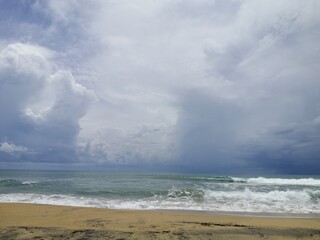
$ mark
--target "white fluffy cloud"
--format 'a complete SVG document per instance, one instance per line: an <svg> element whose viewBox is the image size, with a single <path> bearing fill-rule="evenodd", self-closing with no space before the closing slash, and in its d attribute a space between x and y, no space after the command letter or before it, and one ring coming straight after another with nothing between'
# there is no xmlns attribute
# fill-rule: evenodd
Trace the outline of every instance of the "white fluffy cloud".
<svg viewBox="0 0 320 240"><path fill-rule="evenodd" d="M2 152L11 153L19 151L21 153L28 148L33 154L27 156L36 159L40 156L44 159L38 159L38 161L49 161L49 158L55 161L63 161L70 160L74 161L76 151L77 137L80 129L78 121L86 113L89 103L95 99L94 93L75 81L71 73L67 71L57 70L52 60L53 52L45 48L33 45L17 43L18 44L11 44L0 53L0 78L1 90L0 88L1 99L0 108L2 115L0 122L1 136L1 140L9 140L11 143L4 142L1 146ZM64 159L54 159L63 154Z"/></svg>

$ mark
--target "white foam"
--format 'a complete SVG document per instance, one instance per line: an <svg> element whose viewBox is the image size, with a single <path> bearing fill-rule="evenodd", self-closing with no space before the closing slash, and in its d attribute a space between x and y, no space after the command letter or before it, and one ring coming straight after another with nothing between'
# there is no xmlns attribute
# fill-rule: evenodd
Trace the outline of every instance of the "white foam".
<svg viewBox="0 0 320 240"><path fill-rule="evenodd" d="M302 179L294 178L266 178L262 177L252 178L245 179L247 178L242 178L232 177L233 181L238 182L245 182L253 184L275 185L288 185L307 186L320 186L320 179L308 178L300 178Z"/></svg>
<svg viewBox="0 0 320 240"><path fill-rule="evenodd" d="M190 198L183 197L179 198L172 198L164 196L155 196L150 198L138 199L113 199L89 197L82 197L71 195L64 195L58 194L50 195L14 193L16 194L0 194L0 202L7 202L30 203L74 206L95 207L102 208L125 209L159 209L192 210L218 211L233 212L281 213L299 213L297 214L307 213L320 214L320 198L312 199L312 195L320 196L320 190L316 191L305 190L297 191L286 191L254 192L247 188L243 191L214 191L206 190L203 201L194 201Z"/></svg>
<svg viewBox="0 0 320 240"><path fill-rule="evenodd" d="M320 191L312 191L308 190L296 191L278 191L278 190L267 192L254 192L247 188L243 191L222 192L212 191L207 191L207 201L212 203L217 204L222 211L228 211L263 212L290 213L320 213L319 199L317 200L313 200L309 193L311 193L315 195L320 194Z"/></svg>
<svg viewBox="0 0 320 240"><path fill-rule="evenodd" d="M33 194L29 194L16 193L12 194L1 194L0 197L0 202L9 202L26 203L47 204L55 205L78 206L91 206L93 207L95 205L88 205L86 201L83 201L84 199L80 197L76 197L67 195L51 195Z"/></svg>
<svg viewBox="0 0 320 240"><path fill-rule="evenodd" d="M29 185L36 184L39 182L35 181L25 181L21 183L24 185Z"/></svg>

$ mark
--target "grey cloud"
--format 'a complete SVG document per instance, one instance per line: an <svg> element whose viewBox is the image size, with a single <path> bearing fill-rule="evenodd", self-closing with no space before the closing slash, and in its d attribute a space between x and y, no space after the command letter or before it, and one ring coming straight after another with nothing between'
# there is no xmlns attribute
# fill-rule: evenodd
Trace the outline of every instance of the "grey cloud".
<svg viewBox="0 0 320 240"><path fill-rule="evenodd" d="M231 99L214 98L204 89L198 89L186 94L184 100L181 105L177 125L177 139L180 159L177 163L183 169L189 171L199 171L221 173L246 173L250 172L273 173L311 173L316 174L320 169L320 162L318 161L320 141L319 117L315 118L300 118L301 113L299 109L294 110L295 116L293 121L287 121L292 113L284 111L286 104L282 105L278 108L272 109L276 102L269 106L263 102L257 102L255 107L244 105L240 102L236 102ZM261 107L261 111L256 110Z"/></svg>
<svg viewBox="0 0 320 240"><path fill-rule="evenodd" d="M262 171L284 173L316 173L319 169L318 157L319 153L318 149L320 132L313 122L319 115L319 86L318 75L319 71L313 63L319 63L318 51L315 47L319 38L319 31L312 28L318 24L305 21L304 11L311 10L309 4L301 9L296 6L289 9L278 9L261 16L253 14L251 20L258 22L253 28L245 29L246 36L238 35L222 46L210 48L210 44L204 49L208 65L208 76L214 84L208 86L206 90L202 90L184 99L179 116L178 127L180 126L181 135L180 139L182 155L181 161L185 161L187 168L194 169L194 163L200 163L198 168L205 171L208 165L212 171L237 171L241 172ZM235 27L239 26L239 22L249 19L241 19L243 7L238 14L239 18ZM305 29L313 29L308 35L313 37L305 38ZM265 16L269 17L268 21L261 21ZM314 49L315 53L309 52L310 47Z"/></svg>
<svg viewBox="0 0 320 240"><path fill-rule="evenodd" d="M298 129L319 115L316 107L319 103L317 92L319 85L317 80L318 70L315 63L319 62L318 46L319 32L317 26L319 20L316 16L317 3L304 4L300 1L275 3L248 1L228 3L231 7L220 1L210 2L177 2L172 4L164 3L160 6L151 4L144 8L149 14L136 15L142 8L139 4L134 8L125 4L106 7L102 4L94 23L106 22L106 25L96 25L91 29L102 39L107 39L105 51L97 58L102 64L92 61L98 66L97 71L100 76L108 76L107 84L103 81L98 81L99 94L110 97L111 101L119 103L118 109L110 112L109 117L115 120L109 125L117 129L117 118L124 128L131 129L139 127L138 120L143 124L148 119L153 119L154 125L159 124L159 120L146 111L152 105L136 92L127 89L144 89L146 93L156 89L158 93L168 95L173 101L166 102L161 99L157 107L168 105L160 111L165 115L172 109L172 121L167 120L166 125L174 129L173 141L180 156L174 156L169 166L177 165L185 169L197 170L224 171L272 171L278 168L283 172L290 172L297 168L281 168L277 162L257 155L272 155L273 148L268 144L277 142L279 153L286 142L273 132L276 127L281 133L293 122ZM297 163L298 159L282 153L282 158L278 160L283 166L287 162ZM122 106L130 113L127 119L135 119L134 123L124 121L127 115L121 111L123 98L130 101ZM126 132L118 142L125 143L131 139ZM118 137L107 134L111 140L100 141L101 146ZM107 153L112 155L113 149L100 147ZM121 18L121 23L117 21L112 26L108 23ZM292 135L293 141L299 142L297 135ZM128 147L117 152L125 154ZM311 155L314 162L317 157L316 153Z"/></svg>
<svg viewBox="0 0 320 240"><path fill-rule="evenodd" d="M174 141L174 130L165 126L159 126L155 129L154 126L143 126L136 129L131 130L112 128L99 130L94 138L84 139L79 149L81 158L84 161L90 161L108 164L109 165L119 164L121 166L125 166L144 165L145 167L152 166L168 165L176 157L177 151Z"/></svg>
<svg viewBox="0 0 320 240"><path fill-rule="evenodd" d="M54 161L53 158L75 160L80 154L82 162L124 166L133 165L165 166L169 169L221 172L231 171L238 172L262 171L288 173L300 172L310 173L319 168L318 159L319 129L316 123L319 116L319 43L320 36L319 1L211 1L207 0L195 1L96 1L35 1L27 12L46 21L39 23L33 20L28 22L29 32L21 30L27 21L20 21L17 16L12 27L20 33L7 32L1 43L25 38L30 34L29 41L56 50L52 57L38 47L26 53L27 45L22 43L22 49L14 50L19 45L12 45L1 54L1 92L6 103L0 103L1 112L7 113L0 121L1 137L0 142L22 146L42 154L38 161ZM79 83L94 89L98 99L89 109L89 104L96 97ZM16 64L12 54L20 57ZM61 71L56 69L69 69L72 73ZM23 68L19 61L23 62L27 67Z"/></svg>

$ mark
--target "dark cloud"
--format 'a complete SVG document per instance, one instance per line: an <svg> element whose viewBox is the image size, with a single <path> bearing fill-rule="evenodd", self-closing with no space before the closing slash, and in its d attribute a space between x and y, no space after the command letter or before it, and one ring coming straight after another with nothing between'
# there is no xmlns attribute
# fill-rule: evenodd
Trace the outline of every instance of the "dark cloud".
<svg viewBox="0 0 320 240"><path fill-rule="evenodd" d="M303 173L316 174L319 172L320 168L319 156L320 152L319 148L320 144L320 136L319 117L308 122L297 124L297 123L285 126L277 127L265 133L265 136L257 141L253 142L249 149L245 149L248 154L248 162L253 165L262 169L268 169L277 173L286 173L305 174Z"/></svg>
<svg viewBox="0 0 320 240"><path fill-rule="evenodd" d="M180 157L178 163L182 169L189 171L198 171L220 173L248 173L252 172L259 173L316 174L320 169L319 154L320 138L319 117L305 121L297 117L290 124L288 121L282 122L281 118L286 117L286 111L282 112L280 120L277 116L277 125L269 124L274 121L273 117L267 118L257 115L257 107L261 107L261 111L267 111L267 115L278 114L278 108L273 111L263 102L258 103L252 108L232 100L221 99L212 97L205 89L198 89L189 92L185 96L180 107L179 117L177 122L178 146ZM279 109L285 109L284 105Z"/></svg>

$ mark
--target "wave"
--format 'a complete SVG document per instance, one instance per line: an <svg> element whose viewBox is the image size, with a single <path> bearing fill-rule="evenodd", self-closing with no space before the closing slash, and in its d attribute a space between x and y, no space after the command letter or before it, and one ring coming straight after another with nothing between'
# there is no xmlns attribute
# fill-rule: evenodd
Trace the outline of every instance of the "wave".
<svg viewBox="0 0 320 240"><path fill-rule="evenodd" d="M196 176L174 175L161 175L156 177L158 179L162 179L182 181L202 182L221 183L236 183L240 184L243 183L247 184L264 185L286 185L307 186L320 186L320 179L310 178L269 178L261 177L251 178L247 178L227 176Z"/></svg>
<svg viewBox="0 0 320 240"><path fill-rule="evenodd" d="M13 193L9 194L0 194L0 202L13 203L25 203L46 204L55 205L76 206L81 206L96 207L98 202L98 201L90 203L91 198L75 196L70 195L56 194L47 195L43 194L25 193Z"/></svg>
<svg viewBox="0 0 320 240"><path fill-rule="evenodd" d="M242 182L246 182L246 180L244 179L240 180L240 178L236 180L235 179L235 178L227 176L205 176L179 175L156 175L154 178L158 179L184 181L206 182L208 182L225 183Z"/></svg>
<svg viewBox="0 0 320 240"><path fill-rule="evenodd" d="M233 182L245 182L250 184L269 185L287 185L306 186L320 186L320 179L308 178L299 178L301 179L295 178L266 178L262 177L252 178L244 179L246 178L237 178L233 177L231 178L235 181Z"/></svg>
<svg viewBox="0 0 320 240"><path fill-rule="evenodd" d="M12 186L23 185L22 181L21 181L14 179L1 179L0 182L0 186Z"/></svg>
<svg viewBox="0 0 320 240"><path fill-rule="evenodd" d="M277 190L266 192L259 192L253 191L246 187L243 191L233 191L227 192L207 191L207 202L213 203L224 211L227 205L229 209L236 211L241 211L248 212L246 211L258 212L293 213L320 213L320 190L316 190L312 191L307 189L299 190L291 190L281 191Z"/></svg>
<svg viewBox="0 0 320 240"><path fill-rule="evenodd" d="M201 202L202 201L204 200L205 193L206 192L201 189L187 188L178 189L174 188L171 188L170 190L166 192L166 197L176 199L181 199L183 198Z"/></svg>
<svg viewBox="0 0 320 240"><path fill-rule="evenodd" d="M306 189L298 191L293 190L281 191L276 190L267 192L257 192L247 188L242 191L217 191L189 189L174 189L149 197L136 199L128 198L110 198L90 196L82 196L69 194L40 194L30 193L24 194L20 193L0 194L0 202L14 202L59 205L92 207L120 209L171 209L194 210L236 212L279 213L305 213L320 214L320 190L310 190ZM202 200L197 200L198 197Z"/></svg>
<svg viewBox="0 0 320 240"><path fill-rule="evenodd" d="M39 183L36 181L23 181L15 179L8 178L10 179L1 179L0 182L0 186L9 187L17 187L27 185L33 185Z"/></svg>
<svg viewBox="0 0 320 240"><path fill-rule="evenodd" d="M271 204L277 202L282 202L290 204L291 203L299 203L297 202L306 203L316 203L320 202L320 190L310 190L306 189L298 191L299 190L289 190L283 191L275 190L267 192L261 192L253 191L246 187L243 191L228 191L230 192L222 191L207 191L208 196L213 200L221 201L233 199L235 201L246 201L248 202L253 201L258 203L265 202Z"/></svg>
<svg viewBox="0 0 320 240"><path fill-rule="evenodd" d="M44 176L20 175L0 178L0 202L15 202L60 205L80 206L122 209L171 209L190 210L252 212L281 213L320 213L320 178L289 178L253 177L249 178L229 176L156 174L110 175L104 175L84 177L80 175L64 176L57 174L53 176Z"/></svg>
<svg viewBox="0 0 320 240"><path fill-rule="evenodd" d="M307 186L320 186L320 179L310 178L268 178L262 177L250 178L246 178L227 176L190 176L168 175L161 175L156 177L156 179L162 179L182 181L199 182L222 183L237 183L242 184L240 183L259 185L286 185ZM70 182L70 179L52 179L40 182L35 180L24 180L24 181L17 179L9 178L7 179L0 179L0 186L19 186L23 185L46 184L50 182Z"/></svg>

